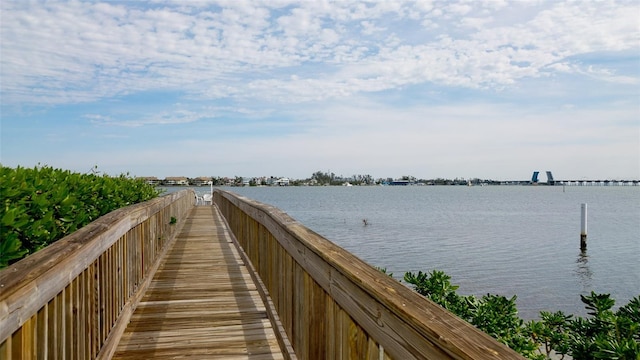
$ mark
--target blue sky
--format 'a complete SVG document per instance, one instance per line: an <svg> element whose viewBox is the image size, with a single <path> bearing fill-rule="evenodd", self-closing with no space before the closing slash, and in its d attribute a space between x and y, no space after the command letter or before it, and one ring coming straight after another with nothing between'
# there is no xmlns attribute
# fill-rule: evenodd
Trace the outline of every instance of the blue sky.
<svg viewBox="0 0 640 360"><path fill-rule="evenodd" d="M135 176L284 176L304 179L320 169L341 175L366 174L378 177L456 178L528 179L533 170L552 170L557 179L640 179L640 5L635 1L335 1L156 1L1 1L0 28L1 163L6 166L47 165L86 173L96 164L100 171L114 175L127 172Z"/></svg>

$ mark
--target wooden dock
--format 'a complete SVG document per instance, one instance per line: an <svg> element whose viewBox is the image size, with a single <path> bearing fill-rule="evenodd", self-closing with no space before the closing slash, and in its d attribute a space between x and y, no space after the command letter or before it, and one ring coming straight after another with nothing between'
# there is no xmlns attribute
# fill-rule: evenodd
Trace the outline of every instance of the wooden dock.
<svg viewBox="0 0 640 360"><path fill-rule="evenodd" d="M136 308L115 352L113 359L153 359L200 358L213 359L217 358L232 359L284 359L261 296L216 207L210 206L197 206L192 209L175 241L162 261L145 294Z"/></svg>
<svg viewBox="0 0 640 360"><path fill-rule="evenodd" d="M197 207L193 191L188 189L113 211L40 251L0 271L0 359L178 359L182 358L223 359L454 359L465 360L524 359L519 354L296 221L277 208L222 190L215 190L211 205Z"/></svg>

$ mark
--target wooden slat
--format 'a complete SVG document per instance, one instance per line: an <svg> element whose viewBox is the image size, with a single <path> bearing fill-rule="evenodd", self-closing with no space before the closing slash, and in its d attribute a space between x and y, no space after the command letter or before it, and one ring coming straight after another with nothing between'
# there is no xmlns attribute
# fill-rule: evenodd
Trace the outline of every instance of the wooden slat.
<svg viewBox="0 0 640 360"><path fill-rule="evenodd" d="M265 269L261 271L257 271L255 267L242 247L237 239L230 230L226 221L222 216L221 211L216 211L216 215L221 222L224 222L226 230L225 232L231 239L242 260L248 271L265 306L266 312L271 324L277 336L278 343L283 355L286 360L295 360L298 358L290 341L285 328L278 313L278 309L269 293L277 289L270 289L262 279L275 278L272 273ZM261 242L275 242L262 226L257 226L258 236ZM268 258L271 262L270 266L275 268L274 263L278 263L280 259L270 255ZM274 254L278 251L275 251L268 254ZM268 244L265 249L270 249ZM260 250L263 251L271 251L269 250Z"/></svg>
<svg viewBox="0 0 640 360"><path fill-rule="evenodd" d="M265 306L249 273L214 207L207 206L194 208L168 252L132 316L112 359L172 358L181 357L214 359L221 358L284 359L276 335L267 316Z"/></svg>
<svg viewBox="0 0 640 360"><path fill-rule="evenodd" d="M12 355L11 348L11 338L6 341L0 342L0 359L7 359L11 358L11 353Z"/></svg>
<svg viewBox="0 0 640 360"><path fill-rule="evenodd" d="M62 306L64 307L62 316L63 322L64 344L63 342L64 352L64 358L69 359L73 358L74 353L73 350L74 341L73 334L74 321L73 306L73 282L68 286L67 286L63 292L64 296L63 297L64 300Z"/></svg>

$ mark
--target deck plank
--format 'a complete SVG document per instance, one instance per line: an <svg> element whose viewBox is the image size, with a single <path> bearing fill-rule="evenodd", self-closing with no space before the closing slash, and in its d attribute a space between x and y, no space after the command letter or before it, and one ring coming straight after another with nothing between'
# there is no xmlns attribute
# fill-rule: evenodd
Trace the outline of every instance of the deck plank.
<svg viewBox="0 0 640 360"><path fill-rule="evenodd" d="M172 247L168 252L135 311L119 343L113 359L218 359L283 359L276 336L267 315L265 306L247 269L233 244L215 207L209 206L198 206L193 209Z"/></svg>

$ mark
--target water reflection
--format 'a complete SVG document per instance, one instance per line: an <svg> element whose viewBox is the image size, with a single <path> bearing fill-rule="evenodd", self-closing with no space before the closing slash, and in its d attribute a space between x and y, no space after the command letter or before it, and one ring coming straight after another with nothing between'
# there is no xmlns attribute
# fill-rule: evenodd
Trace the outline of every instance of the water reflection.
<svg viewBox="0 0 640 360"><path fill-rule="evenodd" d="M576 260L577 267L575 271L577 275L582 286L582 292L588 292L592 287L592 280L593 274L589 266L589 257L586 250L581 250Z"/></svg>

